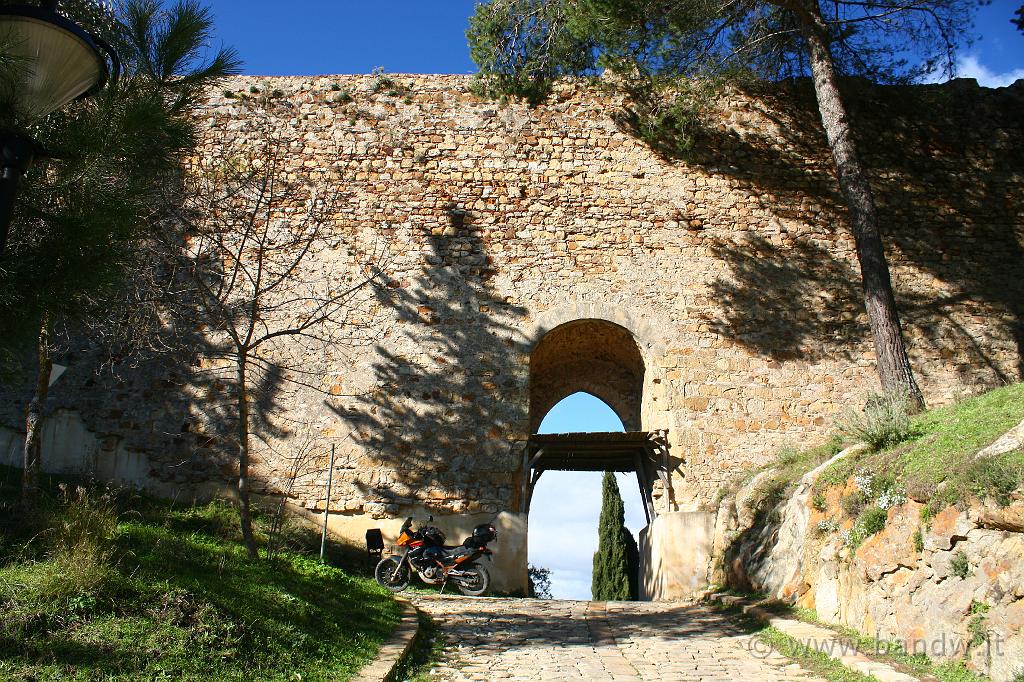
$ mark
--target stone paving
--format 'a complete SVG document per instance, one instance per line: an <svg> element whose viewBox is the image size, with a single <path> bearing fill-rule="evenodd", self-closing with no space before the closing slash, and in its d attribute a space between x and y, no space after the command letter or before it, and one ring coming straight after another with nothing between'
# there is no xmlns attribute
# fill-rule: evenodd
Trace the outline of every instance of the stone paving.
<svg viewBox="0 0 1024 682"><path fill-rule="evenodd" d="M705 606L684 603L620 602L596 602L417 595L412 600L416 606L433 618L448 643L444 660L431 672L437 680L588 680L641 681L740 680L754 681L815 680L807 672L746 634L727 617Z"/></svg>

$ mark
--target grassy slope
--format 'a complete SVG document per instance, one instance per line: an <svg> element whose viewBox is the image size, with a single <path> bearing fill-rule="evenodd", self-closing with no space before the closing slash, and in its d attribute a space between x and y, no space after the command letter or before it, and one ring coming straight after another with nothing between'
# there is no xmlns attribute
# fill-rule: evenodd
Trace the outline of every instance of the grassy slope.
<svg viewBox="0 0 1024 682"><path fill-rule="evenodd" d="M913 439L875 453L867 453L845 458L825 471L819 481L822 486L842 483L851 475L860 471L870 472L903 488L915 499L933 501L937 507L952 504L971 495L982 497L991 496L1007 503L1010 493L1024 485L1024 451L1020 450L982 461L973 461L973 455L1024 419L1024 382L1002 387L953 405L925 412L913 419Z"/></svg>
<svg viewBox="0 0 1024 682"><path fill-rule="evenodd" d="M0 558L0 678L19 680L167 679L206 680L344 680L372 658L398 622L398 607L388 593L366 578L359 578L298 553L286 551L273 560L248 561L235 533L237 518L232 509L220 504L177 510L138 498L131 504L94 498L57 508L54 518L78 518L71 528L59 521L30 544L11 542L11 527Z"/></svg>

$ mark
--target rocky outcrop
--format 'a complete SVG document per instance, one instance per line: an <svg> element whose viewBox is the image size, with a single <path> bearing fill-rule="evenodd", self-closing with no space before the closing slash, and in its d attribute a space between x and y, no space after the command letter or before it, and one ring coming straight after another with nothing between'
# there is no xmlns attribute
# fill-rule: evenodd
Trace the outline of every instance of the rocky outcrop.
<svg viewBox="0 0 1024 682"><path fill-rule="evenodd" d="M756 515L736 508L736 499L751 498L748 489L722 504L733 511L719 513L719 521L738 524L719 534L732 536L726 578L734 586L760 591L793 604L815 609L822 621L846 626L882 640L899 641L908 652L923 653L936 660L967 660L972 669L1000 681L1013 679L1024 667L1024 499L1016 499L1008 506L977 500L961 508L950 507L928 519L922 503L909 499L888 509L885 527L856 545L841 532L852 527L852 521L836 522L843 517L838 492L818 497L815 510L810 492L824 465L805 475L788 499ZM757 517L751 527L739 526L738 519Z"/></svg>

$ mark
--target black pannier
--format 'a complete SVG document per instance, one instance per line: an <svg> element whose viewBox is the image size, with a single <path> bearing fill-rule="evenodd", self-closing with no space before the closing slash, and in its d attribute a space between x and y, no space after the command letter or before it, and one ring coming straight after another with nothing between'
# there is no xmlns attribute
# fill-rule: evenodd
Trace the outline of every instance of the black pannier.
<svg viewBox="0 0 1024 682"><path fill-rule="evenodd" d="M497 534L495 527L491 524L480 524L474 528L470 537L466 538L463 544L467 547L482 547L491 542L496 538Z"/></svg>

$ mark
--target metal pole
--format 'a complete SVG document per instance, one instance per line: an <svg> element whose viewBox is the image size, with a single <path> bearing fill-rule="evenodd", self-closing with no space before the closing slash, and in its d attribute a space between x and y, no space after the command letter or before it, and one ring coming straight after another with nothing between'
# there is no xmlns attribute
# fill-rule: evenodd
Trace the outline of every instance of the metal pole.
<svg viewBox="0 0 1024 682"><path fill-rule="evenodd" d="M329 469L326 496L324 518L320 554L320 560L324 562L326 537L327 533L330 500L332 484L333 472L335 464L335 445L332 443L331 452L330 467Z"/></svg>

